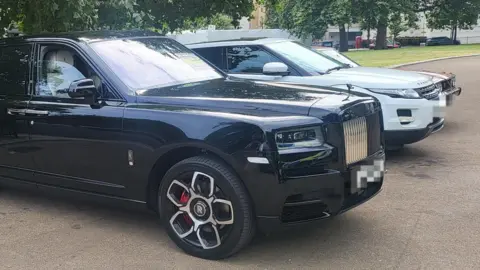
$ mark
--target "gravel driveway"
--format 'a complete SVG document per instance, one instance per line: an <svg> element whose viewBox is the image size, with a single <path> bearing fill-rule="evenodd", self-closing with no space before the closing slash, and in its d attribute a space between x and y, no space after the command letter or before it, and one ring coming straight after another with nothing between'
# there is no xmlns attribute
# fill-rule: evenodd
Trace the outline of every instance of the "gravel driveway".
<svg viewBox="0 0 480 270"><path fill-rule="evenodd" d="M457 82L465 88L453 108L449 109L444 129L426 140L408 147L404 151L387 156L388 177L382 193L364 205L315 229L256 239L252 245L237 256L221 262L205 261L184 255L168 238L164 230L159 228L155 217L151 214L102 205L87 204L40 194L9 190L0 191L0 269L230 269L461 269L477 269L480 264L480 115L480 109L476 102L480 100L480 94L476 88L479 84L480 57L441 61L404 68L413 70L450 71L457 74Z"/></svg>

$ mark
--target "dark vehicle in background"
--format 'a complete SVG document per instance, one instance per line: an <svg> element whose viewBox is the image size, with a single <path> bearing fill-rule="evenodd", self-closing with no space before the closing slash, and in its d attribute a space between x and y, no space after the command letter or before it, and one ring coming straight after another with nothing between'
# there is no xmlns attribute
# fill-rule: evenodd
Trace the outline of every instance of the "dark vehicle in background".
<svg viewBox="0 0 480 270"><path fill-rule="evenodd" d="M443 37L437 37L427 38L426 43L427 46L431 46L446 45L459 45L461 44L460 41L456 40L455 41L445 36Z"/></svg>
<svg viewBox="0 0 480 270"><path fill-rule="evenodd" d="M146 207L158 213L171 239L188 254L207 259L220 259L235 254L249 243L257 229L264 232L335 216L367 201L380 191L383 183L384 146L380 104L371 97L360 97L336 91L332 88L288 86L265 82L256 83L230 78L176 41L148 32L88 32L16 37L0 40L0 185L5 186L21 186L109 200L132 203ZM373 171L376 177L364 178L366 170Z"/></svg>

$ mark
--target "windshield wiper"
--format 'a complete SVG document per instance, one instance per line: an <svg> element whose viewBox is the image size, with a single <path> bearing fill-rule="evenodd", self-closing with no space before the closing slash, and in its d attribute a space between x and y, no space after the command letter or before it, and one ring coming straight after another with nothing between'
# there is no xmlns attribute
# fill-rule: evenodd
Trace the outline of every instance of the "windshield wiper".
<svg viewBox="0 0 480 270"><path fill-rule="evenodd" d="M346 68L347 68L349 67L345 65L343 66L339 66L332 68L328 69L323 73L326 74L327 74L334 70L338 70Z"/></svg>

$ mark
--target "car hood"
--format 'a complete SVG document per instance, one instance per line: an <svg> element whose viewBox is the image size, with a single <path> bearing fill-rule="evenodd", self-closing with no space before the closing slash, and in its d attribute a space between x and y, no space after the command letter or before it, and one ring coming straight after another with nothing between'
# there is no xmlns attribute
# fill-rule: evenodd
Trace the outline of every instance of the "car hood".
<svg viewBox="0 0 480 270"><path fill-rule="evenodd" d="M416 72L392 69L384 68L356 67L344 69L333 71L331 73L317 76L305 77L303 78L310 78L306 80L318 81L322 85L329 85L329 86L348 83L363 88L387 88L391 89L396 88L404 89L409 88L418 88L427 86L433 83L430 77Z"/></svg>
<svg viewBox="0 0 480 270"><path fill-rule="evenodd" d="M453 78L455 75L451 73L441 72L443 73L438 73L427 71L419 71L418 73L422 74L426 76L430 76L435 83Z"/></svg>
<svg viewBox="0 0 480 270"><path fill-rule="evenodd" d="M182 110L222 112L256 116L276 116L309 115L311 109L315 108L315 116L321 117L337 113L357 103L361 103L365 101L373 101L372 97L360 97L339 92L335 88L308 86L274 83L270 82L257 82L240 79L220 79L176 86L137 91L137 103L144 109Z"/></svg>

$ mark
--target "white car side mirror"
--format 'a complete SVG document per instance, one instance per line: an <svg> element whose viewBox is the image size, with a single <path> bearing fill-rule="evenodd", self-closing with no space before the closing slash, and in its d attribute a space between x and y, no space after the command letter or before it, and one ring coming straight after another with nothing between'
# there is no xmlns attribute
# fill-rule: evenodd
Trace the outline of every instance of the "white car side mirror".
<svg viewBox="0 0 480 270"><path fill-rule="evenodd" d="M288 70L288 66L283 63L279 62L271 62L266 64L265 64L263 68L263 74L267 75L278 76L285 76L289 74L290 73Z"/></svg>

